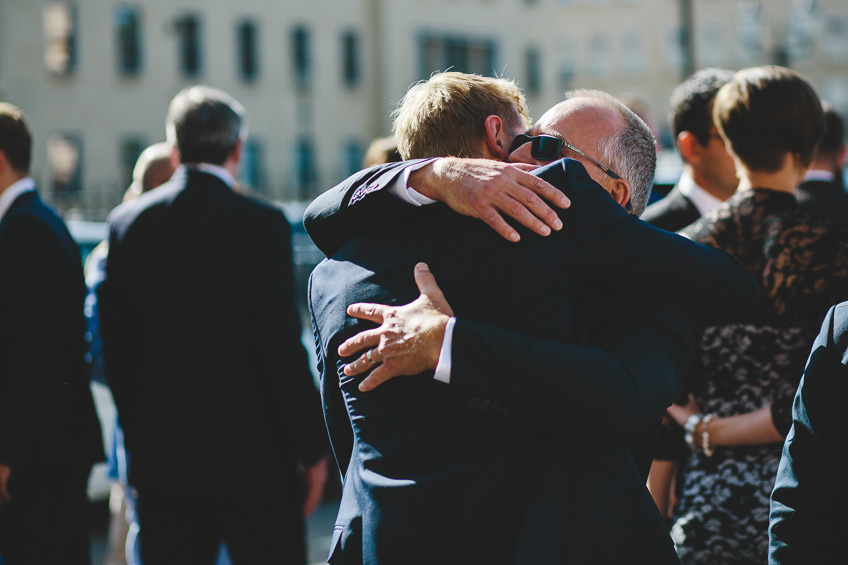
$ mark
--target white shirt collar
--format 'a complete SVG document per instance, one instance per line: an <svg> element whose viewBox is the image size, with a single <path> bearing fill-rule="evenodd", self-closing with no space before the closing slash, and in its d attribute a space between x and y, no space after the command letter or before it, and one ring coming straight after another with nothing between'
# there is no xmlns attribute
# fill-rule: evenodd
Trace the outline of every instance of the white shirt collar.
<svg viewBox="0 0 848 565"><path fill-rule="evenodd" d="M681 176L677 184L678 190L692 202L702 217L721 205L723 201L715 197L699 186L695 182L688 173L684 172Z"/></svg>
<svg viewBox="0 0 848 565"><path fill-rule="evenodd" d="M180 168L193 169L207 173L217 177L223 181L228 187L232 188L235 183L235 179L231 173L226 169L220 166L206 163L197 163L195 164L181 165Z"/></svg>
<svg viewBox="0 0 848 565"><path fill-rule="evenodd" d="M2 220L8 210L19 196L27 192L35 190L35 181L30 177L25 177L6 188L0 195L0 220Z"/></svg>
<svg viewBox="0 0 848 565"><path fill-rule="evenodd" d="M836 178L833 172L825 170L813 169L809 169L805 175L804 181L822 181L833 182Z"/></svg>

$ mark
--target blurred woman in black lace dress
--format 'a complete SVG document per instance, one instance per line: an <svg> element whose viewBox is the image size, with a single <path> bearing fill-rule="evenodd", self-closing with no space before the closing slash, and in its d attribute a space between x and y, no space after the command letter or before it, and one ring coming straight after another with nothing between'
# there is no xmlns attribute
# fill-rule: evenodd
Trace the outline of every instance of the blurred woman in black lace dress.
<svg viewBox="0 0 848 565"><path fill-rule="evenodd" d="M699 366L688 381L693 400L686 406L674 406L668 412L685 431L691 454L671 533L683 563L761 564L767 562L769 497L781 452L782 441L791 424L791 402L821 320L831 305L848 298L848 238L799 211L795 187L802 179L825 128L820 101L810 85L795 72L770 66L742 70L715 97L713 116L716 125L736 163L740 184L735 196L681 233L696 241L733 253L759 280L765 298L757 316L706 329L702 343Z"/></svg>

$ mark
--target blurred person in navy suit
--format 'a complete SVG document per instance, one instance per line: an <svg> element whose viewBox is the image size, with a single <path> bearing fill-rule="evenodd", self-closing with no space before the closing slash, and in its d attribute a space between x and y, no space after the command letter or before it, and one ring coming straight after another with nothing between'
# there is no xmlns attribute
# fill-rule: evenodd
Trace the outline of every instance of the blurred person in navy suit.
<svg viewBox="0 0 848 565"><path fill-rule="evenodd" d="M665 197L649 206L642 216L643 220L657 227L670 231L679 231L714 209L734 194L738 183L734 162L725 148L712 119L712 102L719 89L734 76L730 70L711 68L699 71L675 88L670 99L669 120L677 149L683 162L683 172L677 184Z"/></svg>
<svg viewBox="0 0 848 565"><path fill-rule="evenodd" d="M289 223L279 208L233 191L246 132L243 107L226 93L199 85L179 92L168 107L167 132L177 170L168 182L111 212L106 276L99 293L105 371L117 405L131 462L128 481L138 492L137 513L142 534L141 553L144 563L213 564L221 542L226 542L233 563L305 563L304 519L320 501L326 475L325 440L318 397L301 340L301 326L293 295L292 254Z"/></svg>
<svg viewBox="0 0 848 565"><path fill-rule="evenodd" d="M798 199L801 209L817 217L825 219L838 226L848 225L848 195L844 182L843 172L848 156L848 151L844 139L845 131L843 119L829 103L823 102L826 128L824 136L819 144L813 161L803 180L798 187Z"/></svg>
<svg viewBox="0 0 848 565"><path fill-rule="evenodd" d="M22 112L12 105L0 103L0 551L7 565L38 563L89 564L89 545L87 484L92 464L103 459L102 439L89 384L89 377L84 357L86 351L84 310L85 286L79 250L60 217L42 202L29 175L32 140Z"/></svg>
<svg viewBox="0 0 848 565"><path fill-rule="evenodd" d="M845 511L848 500L843 484L848 464L848 426L844 417L844 403L848 393L848 302L842 302L829 311L814 344L794 400L792 412L792 426L786 438L771 499L769 533L769 565L783 565L833 562L837 555L843 555L842 537L848 530L848 516Z"/></svg>

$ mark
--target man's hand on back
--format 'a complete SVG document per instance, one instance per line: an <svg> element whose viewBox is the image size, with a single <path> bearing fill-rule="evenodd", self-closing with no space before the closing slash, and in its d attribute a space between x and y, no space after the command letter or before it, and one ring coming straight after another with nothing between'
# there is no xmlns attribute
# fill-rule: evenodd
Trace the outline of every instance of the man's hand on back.
<svg viewBox="0 0 848 565"><path fill-rule="evenodd" d="M438 362L446 326L453 313L426 264L420 263L415 266L414 276L422 296L411 303L400 307L394 307L377 304L357 303L348 307L348 314L357 318L369 320L383 324L378 328L361 332L340 345L339 354L344 357L352 355L367 348L367 352L345 367L345 375L353 376L375 368L359 385L359 390L368 391L397 376L418 374L429 369L435 369Z"/></svg>
<svg viewBox="0 0 848 565"><path fill-rule="evenodd" d="M563 193L542 179L529 173L536 166L518 163L506 163L485 159L461 159L448 157L437 160L410 174L409 185L423 195L446 204L452 209L462 214L483 220L503 237L511 241L519 241L520 235L506 221L502 215L509 216L540 235L549 235L552 230L561 230L562 224L556 213L545 201L561 208L570 207L570 201Z"/></svg>

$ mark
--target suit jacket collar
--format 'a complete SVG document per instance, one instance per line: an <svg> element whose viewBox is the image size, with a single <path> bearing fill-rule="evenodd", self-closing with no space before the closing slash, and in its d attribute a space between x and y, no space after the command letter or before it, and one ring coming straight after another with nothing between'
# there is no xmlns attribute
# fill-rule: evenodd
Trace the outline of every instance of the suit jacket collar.
<svg viewBox="0 0 848 565"><path fill-rule="evenodd" d="M220 166L204 163L198 163L196 164L182 165L178 167L177 172L181 170L197 170L214 176L218 178L230 188L234 188L235 180L232 174L226 169Z"/></svg>
<svg viewBox="0 0 848 565"><path fill-rule="evenodd" d="M30 177L26 177L9 186L0 195L0 221L2 221L8 211L19 198L23 194L35 191L35 181Z"/></svg>
<svg viewBox="0 0 848 565"><path fill-rule="evenodd" d="M683 173L675 188L693 204L697 210L701 217L722 205L722 201L709 193L697 184L687 173Z"/></svg>

